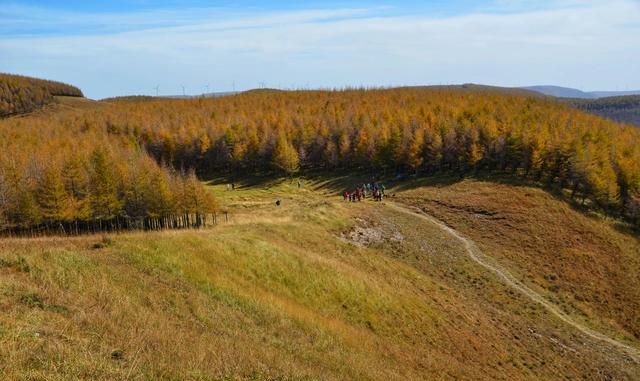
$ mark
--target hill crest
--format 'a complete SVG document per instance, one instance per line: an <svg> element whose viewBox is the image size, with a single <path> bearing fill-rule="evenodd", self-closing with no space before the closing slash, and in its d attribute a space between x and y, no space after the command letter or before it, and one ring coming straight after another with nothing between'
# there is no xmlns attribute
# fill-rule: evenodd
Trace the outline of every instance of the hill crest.
<svg viewBox="0 0 640 381"><path fill-rule="evenodd" d="M0 73L0 118L32 112L48 104L55 102L55 96L84 97L82 91L77 87L60 82L12 74Z"/></svg>
<svg viewBox="0 0 640 381"><path fill-rule="evenodd" d="M610 97L636 95L640 95L640 90L634 91L597 91L587 92L577 89L559 86L549 85L540 85L536 86L522 87L524 89L540 93L548 96L552 96L562 98L592 99L596 99Z"/></svg>

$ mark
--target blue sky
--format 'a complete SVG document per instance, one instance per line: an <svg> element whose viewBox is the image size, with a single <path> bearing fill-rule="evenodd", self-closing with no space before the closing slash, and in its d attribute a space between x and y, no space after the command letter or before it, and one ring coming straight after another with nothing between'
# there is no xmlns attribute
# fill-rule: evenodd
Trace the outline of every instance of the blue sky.
<svg viewBox="0 0 640 381"><path fill-rule="evenodd" d="M80 86L87 96L94 98L130 94L154 94L157 85L161 94L190 93L249 89L262 85L283 88L444 84L469 82L509 86L553 84L591 90L640 89L640 0L581 0L339 1L174 1L170 0L106 1L24 1L0 0L0 71L60 80Z"/></svg>

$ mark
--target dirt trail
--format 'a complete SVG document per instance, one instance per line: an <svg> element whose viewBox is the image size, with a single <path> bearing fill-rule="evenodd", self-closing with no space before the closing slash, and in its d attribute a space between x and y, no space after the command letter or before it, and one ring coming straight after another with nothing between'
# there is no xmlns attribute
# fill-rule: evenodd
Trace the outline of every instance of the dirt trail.
<svg viewBox="0 0 640 381"><path fill-rule="evenodd" d="M587 327L576 321L555 305L548 301L540 294L528 287L518 280L508 271L486 261L486 257L477 247L474 242L466 238L456 231L442 222L426 214L421 210L417 208L411 208L388 202L387 205L396 210L406 214L409 214L432 223L439 227L463 243L468 255L474 262L495 274L504 281L504 283L518 291L534 302L539 304L559 319L573 327L589 337L605 342L622 350L637 363L640 364L640 350Z"/></svg>

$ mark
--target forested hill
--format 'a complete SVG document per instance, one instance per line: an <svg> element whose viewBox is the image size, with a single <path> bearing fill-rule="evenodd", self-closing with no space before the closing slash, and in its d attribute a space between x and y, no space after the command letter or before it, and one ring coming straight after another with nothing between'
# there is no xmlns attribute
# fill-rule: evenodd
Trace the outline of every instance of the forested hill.
<svg viewBox="0 0 640 381"><path fill-rule="evenodd" d="M85 178L91 175L102 141L109 142L109 159L122 165L124 176L114 169L112 176L135 179L139 167L126 158L140 158L139 148L170 168L195 168L201 173L237 173L277 171L286 175L308 170L371 172L383 173L410 172L428 174L438 171L472 174L478 171L497 171L523 177L564 190L576 200L640 224L640 129L622 125L575 109L551 99L455 88L403 88L379 90L318 91L257 91L218 98L115 103L98 110L73 110L25 121L10 119L0 122L0 142L4 142L3 150L19 158L20 170L6 171L17 166L9 154L0 159L0 170L20 178L13 190L17 195L40 193L29 172L67 176L66 166L79 162L81 168L89 168L87 176L83 174L83 184L93 184ZM122 195L117 211L109 210L92 215L114 216L127 210L126 184L113 194ZM24 223L18 202L10 215L18 222ZM78 159L77 141L86 147ZM20 142L10 135L23 131ZM76 216L83 216L83 209L73 209ZM81 198L88 192L83 191L73 197ZM23 147L28 143L33 147L28 150Z"/></svg>
<svg viewBox="0 0 640 381"><path fill-rule="evenodd" d="M216 210L215 201L196 177L193 170L174 169L156 161L129 136L115 133L92 122L94 118L102 120L110 114L98 112L94 114L83 114L84 108L72 107L45 113L36 113L20 118L0 118L0 235L48 232L67 231L70 226L77 232L128 227L154 228L158 226L200 226L203 216ZM2 115L10 115L29 111L53 101L53 96L82 97L80 89L60 83L10 75L0 75ZM103 110L109 107L110 103L104 103Z"/></svg>
<svg viewBox="0 0 640 381"><path fill-rule="evenodd" d="M628 123L640 127L640 95L631 95L629 96L620 96L595 99L563 99L562 101L574 107L600 116L624 123Z"/></svg>
<svg viewBox="0 0 640 381"><path fill-rule="evenodd" d="M0 73L0 118L8 116L30 112L35 110L54 101L54 96L64 96L83 97L82 91L76 87L58 82L16 75Z"/></svg>

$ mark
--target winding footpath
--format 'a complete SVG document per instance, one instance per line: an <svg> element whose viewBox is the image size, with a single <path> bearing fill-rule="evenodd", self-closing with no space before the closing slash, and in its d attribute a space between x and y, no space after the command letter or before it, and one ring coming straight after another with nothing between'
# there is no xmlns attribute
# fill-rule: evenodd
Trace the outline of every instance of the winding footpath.
<svg viewBox="0 0 640 381"><path fill-rule="evenodd" d="M498 276L505 284L521 293L532 301L540 305L562 321L578 330L591 338L605 342L622 350L637 363L640 364L640 350L594 330L576 321L556 306L548 301L539 293L528 287L518 280L508 271L487 262L486 257L477 247L473 241L463 236L458 232L435 218L428 215L418 208L411 208L389 202L386 204L395 210L406 214L411 215L434 224L451 235L464 244L467 254L471 260Z"/></svg>

